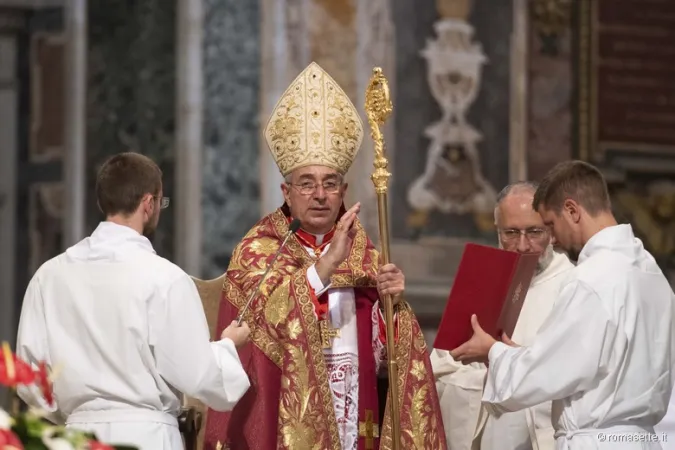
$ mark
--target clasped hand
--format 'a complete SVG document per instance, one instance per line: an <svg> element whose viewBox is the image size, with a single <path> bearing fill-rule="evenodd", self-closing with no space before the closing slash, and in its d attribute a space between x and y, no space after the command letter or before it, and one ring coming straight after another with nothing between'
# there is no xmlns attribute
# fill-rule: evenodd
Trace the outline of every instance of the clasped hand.
<svg viewBox="0 0 675 450"><path fill-rule="evenodd" d="M398 304L405 289L405 278L403 272L395 265L390 263L380 266L377 278L377 288L381 299L383 296L391 294L394 306Z"/></svg>

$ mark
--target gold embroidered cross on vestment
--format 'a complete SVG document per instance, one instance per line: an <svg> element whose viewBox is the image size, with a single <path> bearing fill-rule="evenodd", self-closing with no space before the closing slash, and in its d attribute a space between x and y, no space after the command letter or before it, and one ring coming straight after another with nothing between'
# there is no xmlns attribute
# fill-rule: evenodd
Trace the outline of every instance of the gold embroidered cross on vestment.
<svg viewBox="0 0 675 450"><path fill-rule="evenodd" d="M374 438L379 438L379 428L378 424L373 421L373 410L365 410L365 422L359 422L359 436L365 437L365 450L374 450Z"/></svg>
<svg viewBox="0 0 675 450"><path fill-rule="evenodd" d="M340 329L330 327L327 320L324 319L319 321L321 339L322 343L322 348L326 349L327 348L331 348L332 344L332 339L335 338L340 337Z"/></svg>

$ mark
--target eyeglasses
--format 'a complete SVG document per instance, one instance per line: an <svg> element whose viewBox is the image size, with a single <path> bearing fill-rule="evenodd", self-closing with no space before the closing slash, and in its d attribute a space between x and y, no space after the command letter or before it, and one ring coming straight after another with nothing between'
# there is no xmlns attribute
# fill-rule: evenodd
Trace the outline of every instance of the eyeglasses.
<svg viewBox="0 0 675 450"><path fill-rule="evenodd" d="M170 197L159 197L155 196L152 198L159 199L160 201L160 209L165 209L169 206L170 202Z"/></svg>
<svg viewBox="0 0 675 450"><path fill-rule="evenodd" d="M541 228L533 227L525 230L515 229L501 229L499 232L501 236L503 241L513 241L519 239L521 235L525 235L526 238L531 241L539 240L547 236L548 232L547 228Z"/></svg>
<svg viewBox="0 0 675 450"><path fill-rule="evenodd" d="M299 184L295 184L289 183L288 184L293 186L303 195L310 195L314 193L318 188L319 184L312 182L307 181ZM333 194L338 192L341 186L341 183L337 181L326 181L320 184L324 191L328 194Z"/></svg>

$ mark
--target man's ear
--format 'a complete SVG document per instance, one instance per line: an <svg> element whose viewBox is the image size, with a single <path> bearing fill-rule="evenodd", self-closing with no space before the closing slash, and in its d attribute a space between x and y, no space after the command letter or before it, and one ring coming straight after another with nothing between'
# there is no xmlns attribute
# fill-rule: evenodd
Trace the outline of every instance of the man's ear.
<svg viewBox="0 0 675 450"><path fill-rule="evenodd" d="M282 182L280 186L282 193L283 196L286 203L289 207L291 206L290 193L290 189L289 185L285 182Z"/></svg>
<svg viewBox="0 0 675 450"><path fill-rule="evenodd" d="M154 211L155 206L155 198L150 194L146 194L143 198L141 202L141 206L144 212L147 214L148 218L151 217Z"/></svg>
<svg viewBox="0 0 675 450"><path fill-rule="evenodd" d="M571 199L566 199L563 204L563 210L571 219L574 223L578 223L581 217L581 209L579 204L575 200Z"/></svg>

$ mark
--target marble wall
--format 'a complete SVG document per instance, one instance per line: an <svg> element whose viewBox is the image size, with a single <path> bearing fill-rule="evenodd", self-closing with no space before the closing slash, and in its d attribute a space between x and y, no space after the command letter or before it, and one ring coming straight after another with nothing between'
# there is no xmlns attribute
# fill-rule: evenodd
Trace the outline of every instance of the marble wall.
<svg viewBox="0 0 675 450"><path fill-rule="evenodd" d="M244 235L260 218L260 174L258 166L260 134L259 130L260 50L260 1L223 0L205 0L204 76L205 90L204 96L205 106L203 189L203 277L217 277L227 268L233 248Z"/></svg>
<svg viewBox="0 0 675 450"><path fill-rule="evenodd" d="M89 77L87 115L87 170L89 193L87 200L87 234L93 230L101 218L93 193L97 169L108 156L124 151L136 151L147 155L157 161L164 173L164 195L172 196L174 171L175 63L175 44L176 2L161 0L145 0L141 2L131 2L123 0L98 0L89 4L89 42L88 63ZM164 212L153 242L159 255L170 258L173 254L173 215L171 208Z"/></svg>
<svg viewBox="0 0 675 450"><path fill-rule="evenodd" d="M153 0L134 2L104 0L90 4L88 122L88 149L89 185L93 188L97 168L106 157L121 151L132 150L146 154L158 162L164 172L164 195L171 196L174 191L174 170L176 2ZM260 10L258 1L249 2L204 0L204 134L202 198L203 216L203 244L202 273L196 275L210 277L219 275L227 267L233 246L259 218L258 155L258 97L260 73ZM169 258L173 257L173 240L174 208L164 212L153 243L159 254ZM100 218L91 194L88 203L88 231L92 231Z"/></svg>

